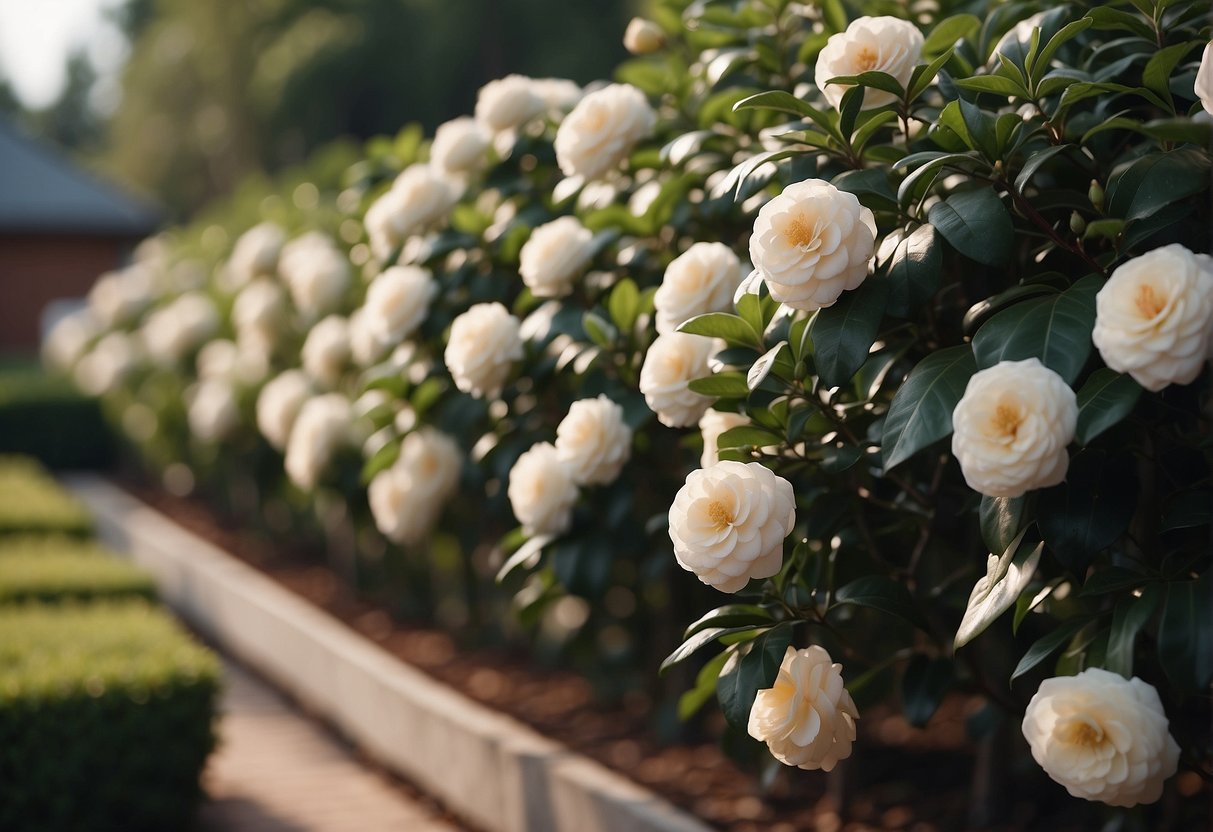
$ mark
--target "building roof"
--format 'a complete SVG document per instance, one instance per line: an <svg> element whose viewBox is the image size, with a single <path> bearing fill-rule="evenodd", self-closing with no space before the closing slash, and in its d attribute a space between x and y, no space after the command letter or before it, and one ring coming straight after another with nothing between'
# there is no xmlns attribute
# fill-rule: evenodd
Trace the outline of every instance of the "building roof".
<svg viewBox="0 0 1213 832"><path fill-rule="evenodd" d="M88 173L65 156L23 134L5 118L0 117L0 232L79 233L134 237L146 236L156 229L161 219L160 212L153 206Z"/></svg>

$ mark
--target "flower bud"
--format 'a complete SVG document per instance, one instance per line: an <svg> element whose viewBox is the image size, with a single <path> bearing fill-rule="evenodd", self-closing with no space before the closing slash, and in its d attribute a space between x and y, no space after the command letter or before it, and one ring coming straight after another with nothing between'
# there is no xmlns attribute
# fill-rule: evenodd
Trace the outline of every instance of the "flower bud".
<svg viewBox="0 0 1213 832"><path fill-rule="evenodd" d="M650 54L659 50L665 45L665 35L659 25L652 21L635 16L629 23L625 32L623 42L626 49L634 55L641 55Z"/></svg>

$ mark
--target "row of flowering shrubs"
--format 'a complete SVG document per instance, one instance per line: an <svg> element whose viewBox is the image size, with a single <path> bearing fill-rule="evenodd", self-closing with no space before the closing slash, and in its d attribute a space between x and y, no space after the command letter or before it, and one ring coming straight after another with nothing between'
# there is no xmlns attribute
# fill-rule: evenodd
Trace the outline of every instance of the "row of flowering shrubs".
<svg viewBox="0 0 1213 832"><path fill-rule="evenodd" d="M373 144L335 193L295 189L296 210L242 232L229 251L223 229L172 233L145 244L131 268L100 278L84 312L63 322L46 345L49 360L101 396L125 430L172 478L224 483L279 519L313 512L350 575L451 620L565 632L601 665L655 671L647 649L670 653L663 667L690 686L678 703L685 718L716 697L725 717L788 765L827 770L851 754L863 708L886 700L923 726L951 690L985 695L992 725L1013 716L1038 764L1075 796L1122 807L1157 801L1178 766L1213 775L1209 723L1213 646L1209 395L1213 281L1208 250L1211 88L1207 9L1201 2L820 4L662 0L628 28L618 83L590 85L509 75L482 88L473 116ZM676 563L712 589L696 588L669 567Z"/></svg>

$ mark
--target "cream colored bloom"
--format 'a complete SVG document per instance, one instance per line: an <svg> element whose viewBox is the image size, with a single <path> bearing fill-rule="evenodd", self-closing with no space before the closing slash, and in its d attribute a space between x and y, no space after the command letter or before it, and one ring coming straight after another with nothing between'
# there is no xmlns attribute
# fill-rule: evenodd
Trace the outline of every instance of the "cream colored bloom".
<svg viewBox="0 0 1213 832"><path fill-rule="evenodd" d="M328 393L308 399L302 406L292 426L286 448L284 466L290 480L298 487L306 491L313 490L337 453L353 441L354 431L354 418L349 399L338 393Z"/></svg>
<svg viewBox="0 0 1213 832"><path fill-rule="evenodd" d="M243 288L235 299L232 310L232 323L238 331L245 332L255 331L271 340L275 339L285 319L287 304L285 294L280 284L270 278L260 278L251 282Z"/></svg>
<svg viewBox="0 0 1213 832"><path fill-rule="evenodd" d="M662 283L654 297L656 330L661 334L671 332L686 321L703 313L732 311L734 295L744 276L740 260L730 247L721 243L698 242L671 262L665 272Z"/></svg>
<svg viewBox="0 0 1213 832"><path fill-rule="evenodd" d="M102 332L102 327L87 307L81 307L59 318L51 327L42 346L42 356L47 365L61 372L69 371L84 354L92 342Z"/></svg>
<svg viewBox="0 0 1213 832"><path fill-rule="evenodd" d="M105 327L112 328L130 324L153 300L155 286L153 276L148 268L135 264L121 271L110 272L99 277L89 292L88 303L94 317Z"/></svg>
<svg viewBox="0 0 1213 832"><path fill-rule="evenodd" d="M658 335L647 351L640 374L639 387L649 407L657 416L661 423L670 427L686 427L696 424L714 399L689 390L690 381L710 375L709 360L716 350L715 339L679 332Z"/></svg>
<svg viewBox="0 0 1213 832"><path fill-rule="evenodd" d="M258 428L271 446L280 451L285 449L294 423L303 405L312 396L312 387L308 376L300 369L291 369L282 373L267 383L261 390L256 403L256 416Z"/></svg>
<svg viewBox="0 0 1213 832"><path fill-rule="evenodd" d="M105 335L76 362L73 377L77 385L88 394L98 396L113 392L135 370L142 358L142 354L138 340L126 332L114 331Z"/></svg>
<svg viewBox="0 0 1213 832"><path fill-rule="evenodd" d="M1180 749L1168 730L1168 721L1156 689L1135 676L1132 680L1099 668L1089 668L1075 676L1050 678L1044 681L1028 705L1021 727L1035 760L1052 779L1064 786L1072 796L1122 807L1152 803L1160 799L1164 781L1175 773Z"/></svg>
<svg viewBox="0 0 1213 832"><path fill-rule="evenodd" d="M1173 383L1185 384L1194 380L1200 372L1209 353L1213 329L1213 272L1204 261L1179 244L1170 244L1127 261L1114 270L1096 297L1097 315L1092 338L1104 361L1111 369L1129 374L1146 389L1156 392Z"/></svg>
<svg viewBox="0 0 1213 832"><path fill-rule="evenodd" d="M573 507L578 499L578 491L571 468L562 458L554 445L545 442L536 444L519 456L510 472L507 492L513 512L527 536L558 535L567 531L571 524Z"/></svg>
<svg viewBox="0 0 1213 832"><path fill-rule="evenodd" d="M576 279L585 269L591 260L593 235L574 216L563 216L534 229L521 250L519 271L524 283L536 297L563 297L571 293Z"/></svg>
<svg viewBox="0 0 1213 832"><path fill-rule="evenodd" d="M1194 91L1201 103L1206 113L1213 114L1213 42L1205 45L1194 85Z"/></svg>
<svg viewBox="0 0 1213 832"><path fill-rule="evenodd" d="M219 314L211 300L201 293L188 293L179 297L167 305L158 309L148 316L140 331L149 358L162 366L169 366L181 362L195 349L215 334L220 324Z"/></svg>
<svg viewBox="0 0 1213 832"><path fill-rule="evenodd" d="M650 54L659 50L664 46L666 41L665 34L659 25L652 21L635 16L629 23L625 31L623 42L626 49L634 55L641 55Z"/></svg>
<svg viewBox="0 0 1213 832"><path fill-rule="evenodd" d="M1005 361L974 374L969 380L964 395L954 410L952 448L968 485L981 494L994 497L1017 497L1029 491L1059 484L1065 477L1069 462L1067 447L1074 438L1077 420L1076 394L1057 373L1043 366L1037 358L1021 361Z"/></svg>
<svg viewBox="0 0 1213 832"><path fill-rule="evenodd" d="M706 468L719 462L718 438L728 430L733 428L751 424L749 418L742 414L712 410L707 410L699 421L698 427L701 433L703 442L703 449L701 457L701 467Z"/></svg>
<svg viewBox="0 0 1213 832"><path fill-rule="evenodd" d="M519 75L513 74L488 83L479 90L475 107L475 119L493 133L516 130L543 113L547 108L547 103L536 88L533 79Z"/></svg>
<svg viewBox="0 0 1213 832"><path fill-rule="evenodd" d="M772 688L759 690L749 716L748 733L756 739L766 743L771 754L782 763L808 770L832 771L837 762L850 757L856 736L857 709L842 679L841 664L832 662L830 655L824 648L814 645L800 651L788 646Z"/></svg>
<svg viewBox="0 0 1213 832"><path fill-rule="evenodd" d="M188 397L188 422L193 435L204 442L211 443L222 441L230 436L240 424L240 414L236 393L231 383L225 379L204 379L192 388Z"/></svg>
<svg viewBox="0 0 1213 832"><path fill-rule="evenodd" d="M434 526L445 504L457 486L463 455L455 441L436 429L426 426L407 434L402 441L400 455L394 464L380 473L372 480L368 492L369 502L378 530L396 543L412 544L424 539Z"/></svg>
<svg viewBox="0 0 1213 832"><path fill-rule="evenodd" d="M429 270L414 266L394 266L387 269L373 280L369 287L364 306L365 312L360 324L369 329L372 336L382 344L384 349L394 347L413 334L427 315L430 303L437 292L437 286Z"/></svg>
<svg viewBox="0 0 1213 832"><path fill-rule="evenodd" d="M844 94L849 87L841 84L826 84L830 79L841 76L855 76L867 71L879 71L890 75L905 87L921 57L924 39L920 31L910 22L892 16L862 17L851 22L845 31L831 36L817 58L815 73L815 83L832 106L839 109ZM892 93L867 87L863 104L865 110L892 103L897 99Z"/></svg>
<svg viewBox="0 0 1213 832"><path fill-rule="evenodd" d="M459 389L480 398L494 398L499 395L515 364L523 356L523 344L519 334L520 323L500 302L476 304L455 319L452 324L444 356L445 363Z"/></svg>
<svg viewBox="0 0 1213 832"><path fill-rule="evenodd" d="M552 77L532 79L532 89L544 102L546 108L558 114L566 112L576 105L583 93L582 87L572 80Z"/></svg>
<svg viewBox="0 0 1213 832"><path fill-rule="evenodd" d="M346 319L338 315L331 315L318 322L309 332L302 347L301 358L303 368L312 379L328 387L333 387L338 383L349 362L351 354L350 342L351 338L350 326Z"/></svg>
<svg viewBox="0 0 1213 832"><path fill-rule="evenodd" d="M196 372L200 379L221 379L230 380L236 377L240 358L240 350L235 342L227 339L215 339L204 345L199 351L195 361Z"/></svg>
<svg viewBox="0 0 1213 832"><path fill-rule="evenodd" d="M721 461L710 467L693 470L676 496L669 512L669 532L678 562L683 568L696 574L701 581L724 592L736 592L745 587L749 580L766 578L776 574L782 566L783 543L795 523L795 500L791 484L759 463Z"/></svg>
<svg viewBox="0 0 1213 832"><path fill-rule="evenodd" d="M590 93L581 99L559 126L555 140L555 148L559 165L566 176L580 176L588 180L594 180L617 168L638 141L650 134L656 122L656 115L641 90L626 84L613 84Z"/></svg>
<svg viewBox="0 0 1213 832"><path fill-rule="evenodd" d="M853 194L842 191L822 180L811 179L790 185L760 209L749 244L751 260L767 284L774 299L796 309L811 311L833 305L844 290L854 290L865 280L875 247L876 228L872 211L861 205Z"/></svg>
<svg viewBox="0 0 1213 832"><path fill-rule="evenodd" d="M444 221L459 198L459 190L445 174L426 164L416 163L405 169L397 178L389 189L368 208L364 220L373 254L381 261L386 260L393 250L401 245L410 237L427 231Z"/></svg>
<svg viewBox="0 0 1213 832"><path fill-rule="evenodd" d="M555 446L561 459L569 465L574 481L579 485L608 484L616 479L631 453L632 431L625 423L623 407L601 394L596 398L578 400L571 405L567 414L558 426Z"/></svg>
<svg viewBox="0 0 1213 832"><path fill-rule="evenodd" d="M485 163L490 140L481 124L471 117L461 117L445 122L437 128L430 150L430 163L445 174L460 175L476 171Z"/></svg>
<svg viewBox="0 0 1213 832"><path fill-rule="evenodd" d="M227 265L228 276L232 286L237 287L243 286L259 276L273 276L277 269L278 259L286 239L286 235L282 228L272 222L263 222L245 231L237 240Z"/></svg>
<svg viewBox="0 0 1213 832"><path fill-rule="evenodd" d="M313 231L300 236L283 246L279 262L281 277L288 288L295 307L306 320L313 320L339 309L350 284L350 265L348 259L336 246L331 238L321 232Z"/></svg>

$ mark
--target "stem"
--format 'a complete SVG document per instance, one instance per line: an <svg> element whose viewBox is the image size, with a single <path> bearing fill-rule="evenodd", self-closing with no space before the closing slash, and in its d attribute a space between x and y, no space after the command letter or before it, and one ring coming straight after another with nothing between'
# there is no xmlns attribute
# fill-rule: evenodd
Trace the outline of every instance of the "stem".
<svg viewBox="0 0 1213 832"><path fill-rule="evenodd" d="M1106 276L1108 271L1096 261L1081 247L1066 240L1052 226L1017 189L1004 179L995 182L1011 196L1013 202L1023 215L1039 228L1057 245L1082 259L1089 267L1097 273Z"/></svg>

